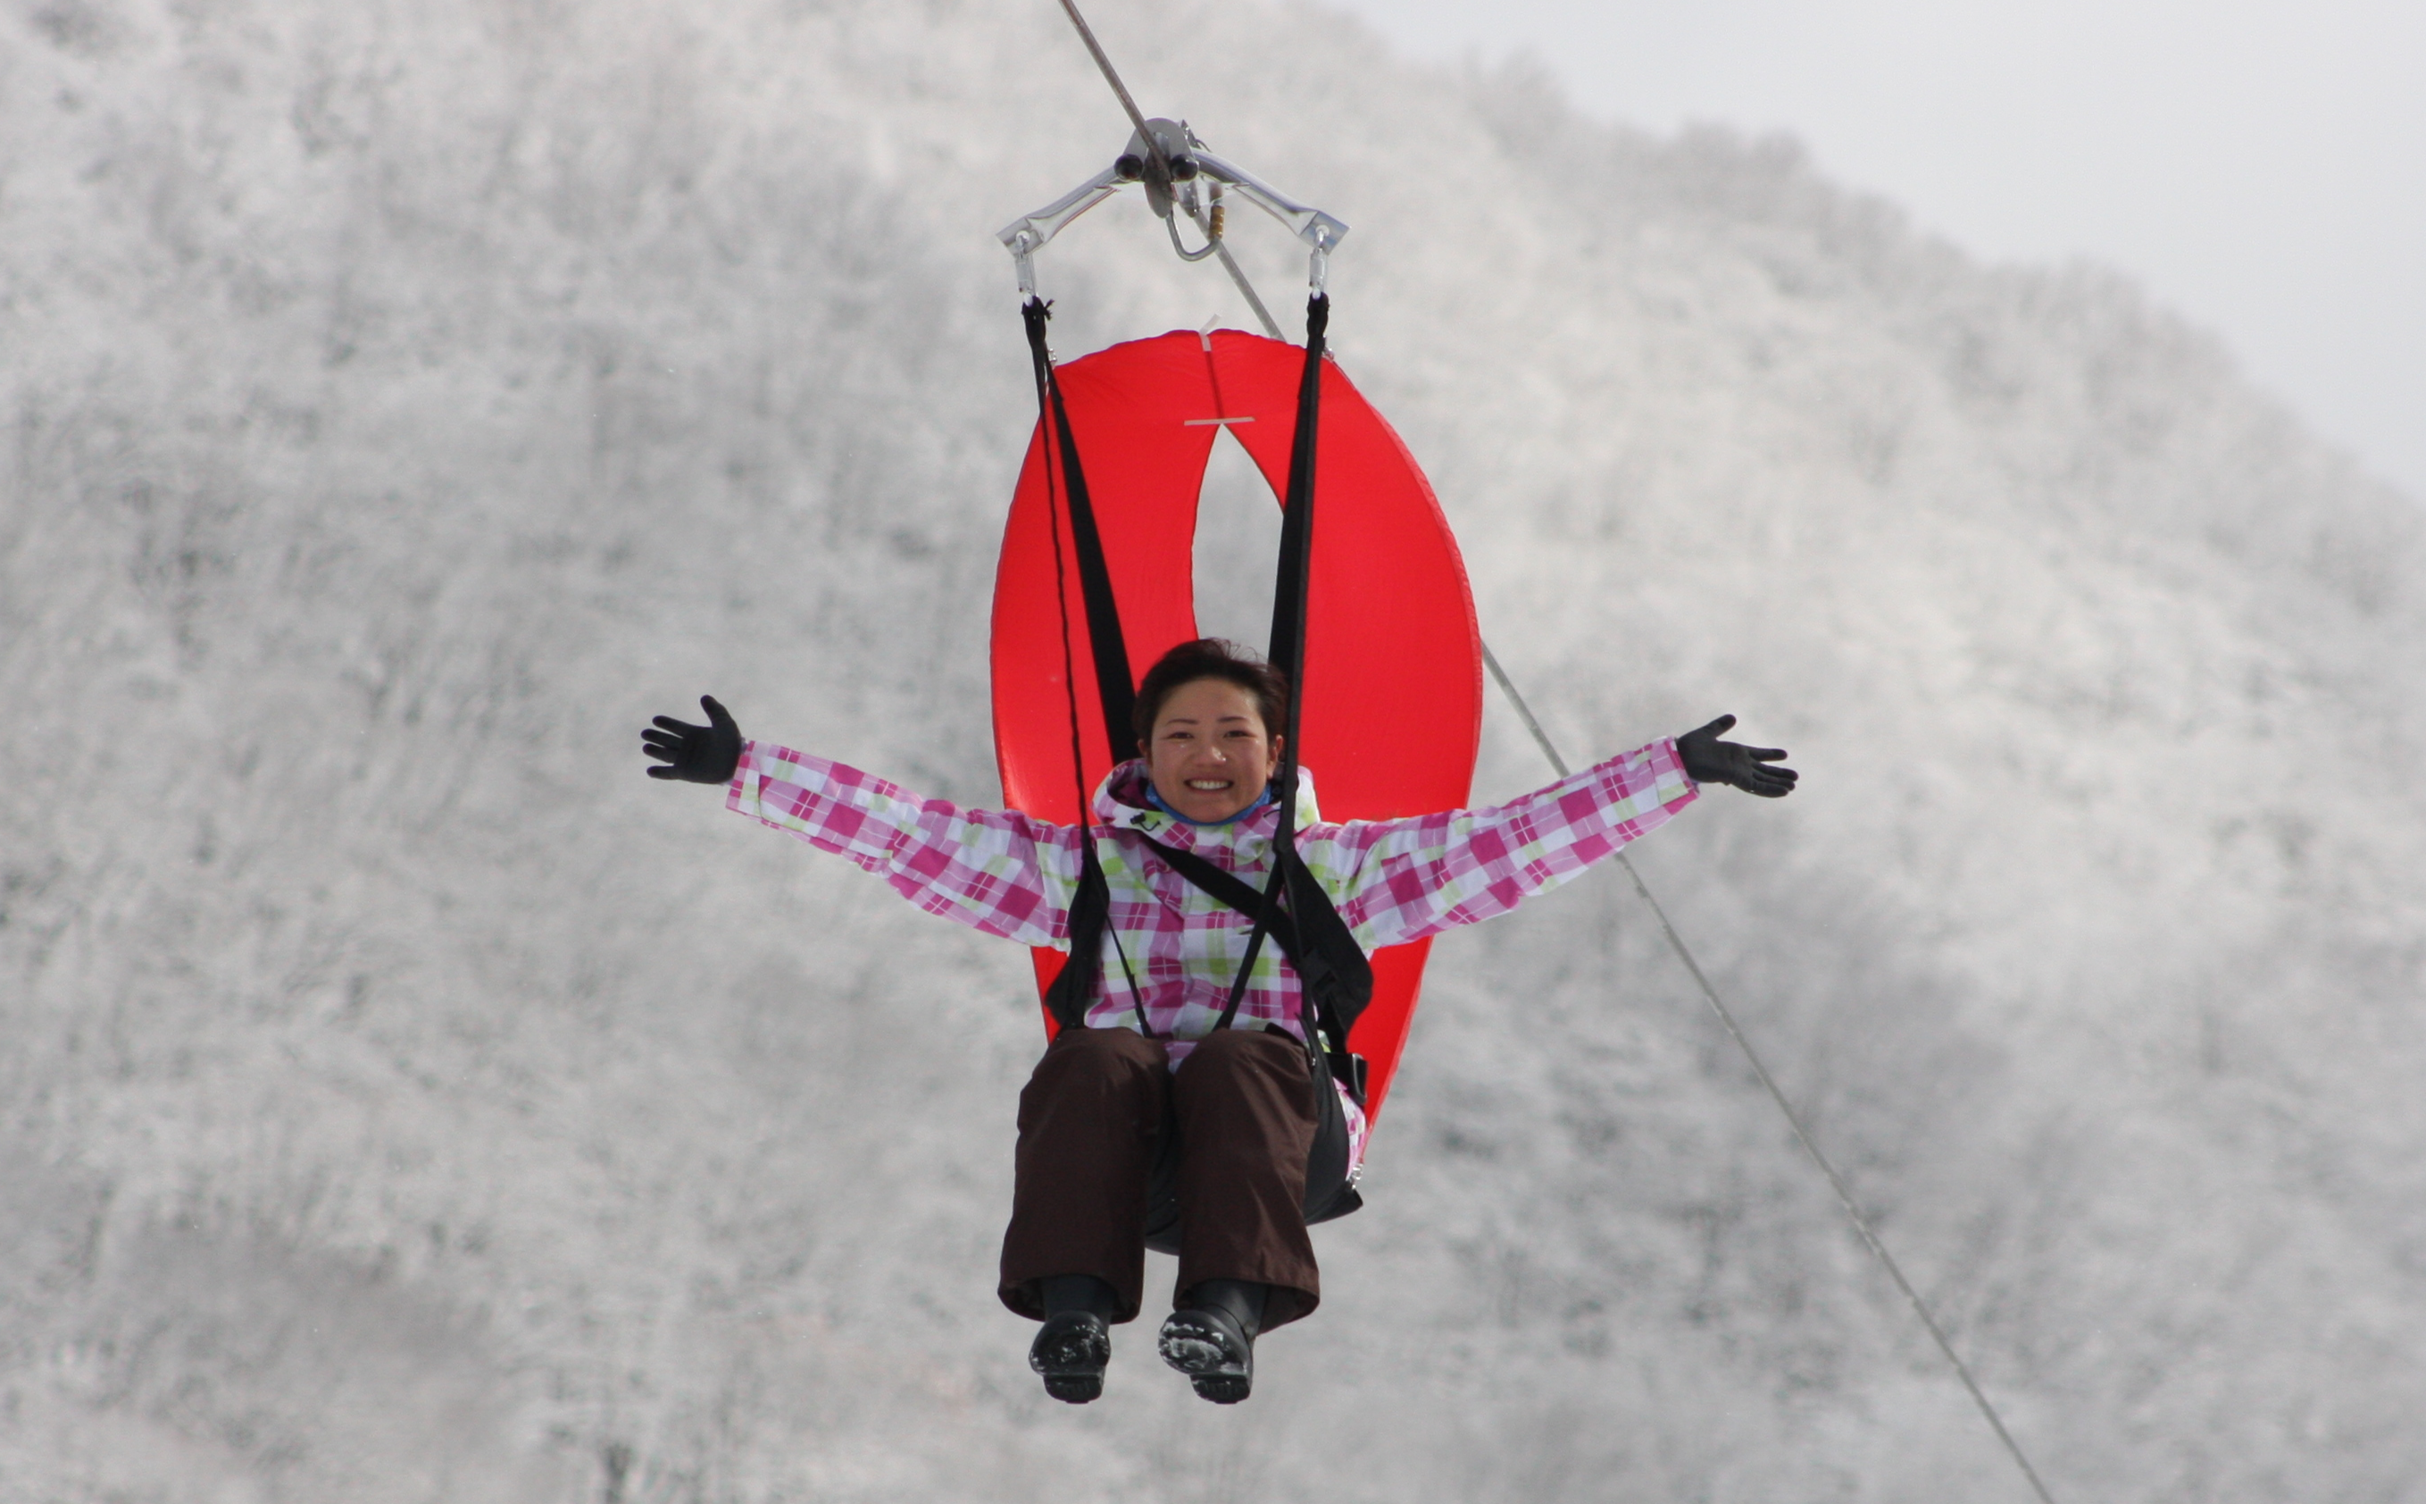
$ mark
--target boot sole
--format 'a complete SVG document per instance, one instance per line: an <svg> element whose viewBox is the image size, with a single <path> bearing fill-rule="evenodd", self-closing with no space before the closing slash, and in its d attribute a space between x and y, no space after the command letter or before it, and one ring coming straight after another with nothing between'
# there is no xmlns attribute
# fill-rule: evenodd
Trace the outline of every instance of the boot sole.
<svg viewBox="0 0 2426 1504"><path fill-rule="evenodd" d="M1057 1328L1049 1321L1030 1349L1030 1368L1041 1376L1048 1396L1072 1404L1089 1403L1101 1396L1110 1353L1108 1334L1093 1321L1079 1320Z"/></svg>
<svg viewBox="0 0 2426 1504"><path fill-rule="evenodd" d="M1166 1364L1189 1377L1197 1396L1215 1404L1236 1404L1250 1397L1252 1385L1252 1351L1237 1344L1236 1338L1208 1320L1187 1320L1193 1313L1181 1312L1167 1321L1158 1338L1158 1350Z"/></svg>

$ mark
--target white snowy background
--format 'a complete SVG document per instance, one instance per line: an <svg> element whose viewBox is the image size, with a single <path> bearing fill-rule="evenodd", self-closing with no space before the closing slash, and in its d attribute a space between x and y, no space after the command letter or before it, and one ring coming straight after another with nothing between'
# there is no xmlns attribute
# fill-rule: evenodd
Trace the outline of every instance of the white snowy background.
<svg viewBox="0 0 2426 1504"><path fill-rule="evenodd" d="M1100 167L1126 128L1051 4L10 0L0 43L0 1499L33 1501L1522 1500L2024 1500L2028 1493L1613 873L1442 945L1358 1217L1324 1230L1325 1308L1268 1341L1250 1405L1205 1407L1124 1328L1106 1400L1080 1411L1045 1400L991 1291L1016 1089L1040 1043L1024 955L921 915L860 873L641 776L637 728L713 690L757 733L855 760L942 797L994 799L983 658L994 545L1033 404L998 225ZM1718 793L1640 848L1639 861L2062 1499L2380 1501L2426 1497L2426 1107L2422 517L2247 383L2215 342L2111 274L1979 264L1768 141L1630 132L1577 115L1533 72L1426 71L1344 17L1282 5L1184 0L1096 18L1148 105L1355 227L1336 269L1335 347L1427 466L1465 543L1485 632L1572 755L1618 751L1730 709L1806 774L1782 806ZM1119 202L1047 253L1062 353L1245 313L1216 271L1177 265L1139 204ZM1539 755L1495 704L1477 796L1540 782ZM1283 309L1302 263L1268 223L1240 221L1241 254Z"/></svg>

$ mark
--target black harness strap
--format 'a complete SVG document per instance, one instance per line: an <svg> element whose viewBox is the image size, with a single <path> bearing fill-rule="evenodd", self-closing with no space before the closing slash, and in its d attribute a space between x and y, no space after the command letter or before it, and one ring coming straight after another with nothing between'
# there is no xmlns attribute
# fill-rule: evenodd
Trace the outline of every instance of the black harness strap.
<svg viewBox="0 0 2426 1504"><path fill-rule="evenodd" d="M1264 894L1250 883L1198 855L1141 835L1141 839L1162 859L1195 886L1237 912L1253 918L1261 913ZM1297 927L1286 911L1275 914L1268 927L1272 936L1292 956L1298 947Z"/></svg>
<svg viewBox="0 0 2426 1504"><path fill-rule="evenodd" d="M1305 648L1319 430L1321 380L1329 306L1327 296L1318 293L1309 299L1305 349L1284 512L1269 655L1291 687L1275 794L1279 804L1272 877L1260 898L1246 953L1216 1028L1234 1022L1265 934L1274 932L1284 896L1305 944L1287 947L1300 979L1307 1049L1319 1055L1318 1032L1327 1022L1335 1048L1344 1050L1346 1032L1371 999L1371 964L1294 848L1302 704L1305 698Z"/></svg>
<svg viewBox="0 0 2426 1504"><path fill-rule="evenodd" d="M1329 304L1319 293L1308 303L1308 338L1301 376L1277 574L1270 657L1292 687L1275 794L1280 803L1271 882L1263 892L1198 857L1150 842L1185 877L1256 922L1217 1028L1232 1026L1266 936L1278 943L1300 977L1304 1044L1317 1067L1352 1085L1362 1102L1362 1063L1346 1053L1346 1036L1372 996L1371 964L1294 847L1299 736L1322 370ZM1033 297L1022 309L1044 422L1052 429L1046 463L1060 462L1103 719L1115 764L1133 744L1134 689L1117 605L1078 449L1046 341L1049 307ZM1081 1025L1099 990L1110 893L1093 837L1065 615L1065 690L1071 696L1072 754L1078 784L1083 864L1069 919L1070 957L1048 991L1047 1006L1062 1027ZM1047 490L1060 566L1059 516Z"/></svg>
<svg viewBox="0 0 2426 1504"><path fill-rule="evenodd" d="M1364 1061L1346 1051L1348 1032L1372 995L1370 961L1294 848L1299 734L1320 388L1329 300L1317 293L1308 304L1308 333L1284 512L1270 655L1292 687L1276 794L1280 801L1271 884L1262 891L1197 856L1149 841L1182 875L1232 908L1255 916L1243 961L1216 1027L1231 1027L1264 939L1269 935L1288 957L1301 983L1300 1029L1315 1089L1317 1131L1309 1157L1305 1217L1310 1224L1343 1215L1362 1205L1347 1165L1349 1138L1337 1091L1323 1089L1327 1080L1344 1084L1360 1107L1365 1099ZM1078 450L1046 342L1047 305L1032 297L1023 310L1043 421L1054 431L1045 456L1048 468L1059 455L1106 736L1115 763L1132 743L1135 696L1117 606ZM1110 894L1093 833L1070 646L1059 524L1048 483L1069 708L1082 840L1081 875L1069 916L1070 957L1047 992L1047 1007L1060 1027L1081 1027L1100 987ZM1171 1253L1177 1202L1158 1168L1148 1214L1148 1245ZM1139 997L1140 1030L1150 1034Z"/></svg>
<svg viewBox="0 0 2426 1504"><path fill-rule="evenodd" d="M1265 913L1264 894L1245 880L1196 854L1141 836L1147 846L1190 883L1240 914L1259 919ZM1315 996L1316 1022L1328 1047L1324 1052L1332 1075L1348 1087L1360 1107L1365 1102L1365 1063L1362 1057L1348 1053L1345 1044L1349 1023L1340 1017L1334 1001L1328 994ZM1310 953L1301 939L1299 926L1288 910L1274 912L1266 925L1269 933L1298 971L1302 982L1308 971L1305 958L1314 954L1319 965L1319 950ZM1362 954L1341 923L1340 929L1350 949ZM1336 924L1337 916L1325 898L1324 911Z"/></svg>
<svg viewBox="0 0 2426 1504"><path fill-rule="evenodd" d="M1048 515L1053 528L1057 602L1063 611L1064 690L1070 698L1071 747L1081 841L1081 872L1069 917L1070 956L1048 990L1045 1004L1059 1027L1081 1027L1101 983L1103 938L1109 910L1109 886L1093 841L1083 744L1070 651L1065 589L1059 576L1062 552L1050 473L1056 451L1060 459L1104 724L1114 763L1121 760L1121 748L1131 744L1134 694L1119 617L1083 471L1045 337L1050 305L1033 297L1022 307L1043 422L1054 435L1046 450Z"/></svg>
<svg viewBox="0 0 2426 1504"><path fill-rule="evenodd" d="M1116 600L1077 444L1045 339L1050 306L1032 297L1022 308L1042 405L1048 407L1062 465L1077 564L1109 753L1113 765L1125 761L1135 745L1133 728L1135 688Z"/></svg>

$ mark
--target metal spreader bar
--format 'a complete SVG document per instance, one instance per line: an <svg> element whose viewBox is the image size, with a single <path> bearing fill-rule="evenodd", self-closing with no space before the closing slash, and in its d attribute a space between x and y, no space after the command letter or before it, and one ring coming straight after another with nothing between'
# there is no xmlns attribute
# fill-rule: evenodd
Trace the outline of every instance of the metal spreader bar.
<svg viewBox="0 0 2426 1504"><path fill-rule="evenodd" d="M1174 249L1187 261L1215 253L1274 338L1283 336L1223 242L1223 200L1234 195L1264 210L1309 247L1309 290L1326 291L1329 254L1347 234L1348 226L1332 214L1290 198L1244 169L1207 151L1186 122L1157 117L1142 120L1113 165L1045 206L1019 217L997 233L1014 258L1022 297L1036 295L1033 257L1071 222L1131 183L1142 185L1153 212L1171 227ZM1174 215L1184 213L1207 238L1207 245L1192 253L1180 247Z"/></svg>

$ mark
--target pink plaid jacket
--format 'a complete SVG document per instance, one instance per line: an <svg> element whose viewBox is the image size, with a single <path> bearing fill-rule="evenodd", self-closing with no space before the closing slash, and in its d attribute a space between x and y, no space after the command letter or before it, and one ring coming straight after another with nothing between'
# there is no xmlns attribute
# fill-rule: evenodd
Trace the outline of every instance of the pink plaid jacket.
<svg viewBox="0 0 2426 1504"><path fill-rule="evenodd" d="M1362 946L1371 951L1493 917L1578 874L1664 822L1698 794L1667 739L1599 764L1502 806L1378 821L1321 822L1309 777L1301 772L1296 848ZM728 807L853 861L926 910L1025 945L1067 949L1069 908L1081 870L1080 831L1013 811L971 810L918 796L847 765L763 743L747 743L728 792ZM1124 830L1194 853L1260 887L1267 876L1278 811L1270 806L1223 826L1195 826L1147 805L1142 762L1116 768L1093 797L1097 851L1110 891L1101 994L1087 1015L1090 1026L1137 1028L1165 1041L1174 1068L1219 1019L1253 922L1194 886ZM1238 1021L1298 1035L1298 984L1285 959L1267 943L1243 994ZM1366 1123L1351 1101L1352 1164L1362 1160Z"/></svg>

